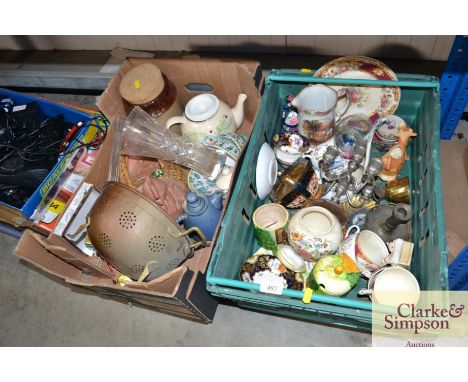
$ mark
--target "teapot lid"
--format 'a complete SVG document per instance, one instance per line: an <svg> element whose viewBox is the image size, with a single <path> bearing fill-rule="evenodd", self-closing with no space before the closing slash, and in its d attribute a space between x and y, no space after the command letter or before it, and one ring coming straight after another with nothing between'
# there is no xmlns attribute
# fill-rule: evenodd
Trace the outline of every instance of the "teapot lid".
<svg viewBox="0 0 468 382"><path fill-rule="evenodd" d="M192 121L199 122L204 121L210 118L215 115L219 108L219 99L215 95L211 94L202 94L192 98L187 104L185 108L185 113L186 117Z"/></svg>

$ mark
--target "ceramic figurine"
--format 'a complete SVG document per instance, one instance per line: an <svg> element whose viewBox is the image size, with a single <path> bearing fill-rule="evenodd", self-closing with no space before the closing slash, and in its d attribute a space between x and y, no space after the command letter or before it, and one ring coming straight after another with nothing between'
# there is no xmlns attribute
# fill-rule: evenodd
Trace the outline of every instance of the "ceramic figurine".
<svg viewBox="0 0 468 382"><path fill-rule="evenodd" d="M181 124L181 131L183 136L192 143L203 144L203 139L206 135L213 134L215 135L235 133L242 123L244 118L244 105L247 95L241 93L238 97L236 105L232 109L225 103L221 101L213 94L201 94L192 98L187 104L185 108L185 112L183 116L177 116L170 118L165 125L169 129L172 125Z"/></svg>
<svg viewBox="0 0 468 382"><path fill-rule="evenodd" d="M398 143L394 146L381 158L384 165L382 170L379 175L380 178L385 181L389 181L395 179L400 172L404 165L404 163L407 158L406 148L408 144L411 137L418 136L412 129L405 125L400 127L399 131L396 135L398 138Z"/></svg>
<svg viewBox="0 0 468 382"><path fill-rule="evenodd" d="M292 107L291 103L295 97L295 95L288 95L286 98L287 103L282 105L281 117L283 125L283 129L288 132L290 129L297 128L299 122L297 110L296 109Z"/></svg>
<svg viewBox="0 0 468 382"><path fill-rule="evenodd" d="M300 256L307 261L314 261L325 255L333 254L338 248L342 239L342 229L338 218L325 208L319 207L309 207L299 210L292 218L289 225L288 235L289 243L296 252Z"/></svg>
<svg viewBox="0 0 468 382"><path fill-rule="evenodd" d="M387 262L394 266L400 266L406 269L409 269L411 263L413 250L414 248L414 243L405 241L402 239L397 239L392 242L388 242L387 245L390 251Z"/></svg>
<svg viewBox="0 0 468 382"><path fill-rule="evenodd" d="M386 242L391 242L396 239L400 238L406 241L410 239L412 231L410 221L412 214L412 210L409 204L397 204L393 206L389 205L380 205L370 211L367 217L366 225L366 229L370 230L376 233L380 238Z"/></svg>
<svg viewBox="0 0 468 382"><path fill-rule="evenodd" d="M212 240L222 212L222 194L217 192L208 196L199 196L193 192L189 192L186 197L186 201L183 207L185 213L176 218L177 223L182 223L186 229L193 227L198 227L205 235L208 240Z"/></svg>
<svg viewBox="0 0 468 382"><path fill-rule="evenodd" d="M325 294L335 296L341 296L347 294L350 290L356 286L360 278L360 272L358 267L354 261L348 256L345 254L338 254L336 255L330 255L322 257L315 265L307 280L307 286L319 294Z"/></svg>

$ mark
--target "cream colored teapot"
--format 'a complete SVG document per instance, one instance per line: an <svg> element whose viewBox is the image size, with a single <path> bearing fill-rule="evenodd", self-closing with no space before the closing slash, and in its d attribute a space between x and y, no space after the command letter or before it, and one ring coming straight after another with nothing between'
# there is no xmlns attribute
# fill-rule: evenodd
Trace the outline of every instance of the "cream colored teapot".
<svg viewBox="0 0 468 382"><path fill-rule="evenodd" d="M213 94L202 94L192 98L187 104L185 108L185 112L183 116L175 116L169 119L166 123L166 128L170 129L174 124L180 124L182 135L189 141L198 144L202 144L203 138L210 133L214 135L235 133L242 123L244 118L244 103L247 97L247 94L239 94L236 105L232 109L225 103L221 101Z"/></svg>

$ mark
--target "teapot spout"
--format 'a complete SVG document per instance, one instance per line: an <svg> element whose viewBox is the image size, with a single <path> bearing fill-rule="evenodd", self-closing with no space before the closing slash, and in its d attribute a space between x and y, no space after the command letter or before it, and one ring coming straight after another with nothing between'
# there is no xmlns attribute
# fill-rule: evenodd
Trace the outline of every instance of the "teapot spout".
<svg viewBox="0 0 468 382"><path fill-rule="evenodd" d="M237 102L235 106L232 110L232 112L234 116L235 123L237 128L239 128L242 124L244 117L244 103L248 95L244 94L239 94Z"/></svg>

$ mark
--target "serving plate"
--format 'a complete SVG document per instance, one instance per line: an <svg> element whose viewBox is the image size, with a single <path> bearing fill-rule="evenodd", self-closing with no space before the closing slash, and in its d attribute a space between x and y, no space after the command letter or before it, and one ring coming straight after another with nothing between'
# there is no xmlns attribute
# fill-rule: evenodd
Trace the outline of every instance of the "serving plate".
<svg viewBox="0 0 468 382"><path fill-rule="evenodd" d="M351 104L346 115L361 113L367 115L373 123L380 117L394 113L398 106L401 95L400 87L386 86L357 86L331 86L336 90L347 88L351 93ZM398 80L394 72L380 61L368 57L360 56L345 56L329 62L323 66L314 73L314 77L329 78L363 79L368 80ZM342 107L343 100L339 100L338 108Z"/></svg>

